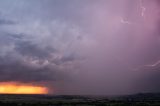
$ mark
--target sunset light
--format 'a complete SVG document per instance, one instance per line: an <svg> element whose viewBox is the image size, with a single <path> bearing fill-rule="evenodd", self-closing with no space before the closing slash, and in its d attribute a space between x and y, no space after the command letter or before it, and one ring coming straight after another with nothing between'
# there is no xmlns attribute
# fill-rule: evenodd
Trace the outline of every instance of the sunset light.
<svg viewBox="0 0 160 106"><path fill-rule="evenodd" d="M48 93L48 89L46 87L40 86L29 85L23 84L19 83L21 84L17 83L0 83L0 94L47 94Z"/></svg>

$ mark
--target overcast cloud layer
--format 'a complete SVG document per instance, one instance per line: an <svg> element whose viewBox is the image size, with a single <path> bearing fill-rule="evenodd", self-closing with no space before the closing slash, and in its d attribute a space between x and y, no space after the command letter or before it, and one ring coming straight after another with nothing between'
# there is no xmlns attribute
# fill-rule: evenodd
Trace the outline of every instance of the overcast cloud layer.
<svg viewBox="0 0 160 106"><path fill-rule="evenodd" d="M0 81L5 82L12 81L25 83L40 84L49 87L51 93L58 94L97 94L101 95L139 93L140 92L159 92L160 88L159 80L160 80L160 38L159 26L160 18L160 2L157 0L1 0L0 3Z"/></svg>

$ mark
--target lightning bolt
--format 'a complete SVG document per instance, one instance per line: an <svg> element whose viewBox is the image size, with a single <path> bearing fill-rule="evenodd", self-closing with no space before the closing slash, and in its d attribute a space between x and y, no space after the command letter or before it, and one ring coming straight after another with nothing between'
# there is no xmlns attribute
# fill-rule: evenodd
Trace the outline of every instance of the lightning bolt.
<svg viewBox="0 0 160 106"><path fill-rule="evenodd" d="M143 5L143 0L140 0L140 4L141 12L141 16L143 17L145 13L146 9Z"/></svg>
<svg viewBox="0 0 160 106"><path fill-rule="evenodd" d="M160 65L160 60L155 63L153 64L144 65L137 68L131 69L135 71L144 70L154 70L159 69Z"/></svg>
<svg viewBox="0 0 160 106"><path fill-rule="evenodd" d="M160 64L160 60L155 63L150 65L146 65L144 66L152 67L159 66Z"/></svg>

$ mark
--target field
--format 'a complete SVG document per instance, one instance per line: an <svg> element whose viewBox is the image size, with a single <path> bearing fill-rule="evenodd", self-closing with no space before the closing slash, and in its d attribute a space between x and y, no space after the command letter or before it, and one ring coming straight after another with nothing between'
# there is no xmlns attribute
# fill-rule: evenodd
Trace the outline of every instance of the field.
<svg viewBox="0 0 160 106"><path fill-rule="evenodd" d="M5 95L7 94L0 95L0 106L160 106L160 94L158 93L155 94L149 93L145 94L128 95L122 96L109 96L111 97L103 96L82 96L76 95L72 96L60 95L55 96L51 95Z"/></svg>

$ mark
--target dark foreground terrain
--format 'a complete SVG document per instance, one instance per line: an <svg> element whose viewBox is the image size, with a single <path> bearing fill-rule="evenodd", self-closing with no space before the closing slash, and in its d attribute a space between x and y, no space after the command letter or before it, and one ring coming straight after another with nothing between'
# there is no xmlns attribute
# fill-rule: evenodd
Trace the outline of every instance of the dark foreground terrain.
<svg viewBox="0 0 160 106"><path fill-rule="evenodd" d="M108 97L102 96L67 96L63 95L59 96L43 95L4 95L6 94L0 95L0 106L160 106L160 93L149 93L145 94L141 93L143 94L130 95L122 96L112 96Z"/></svg>

